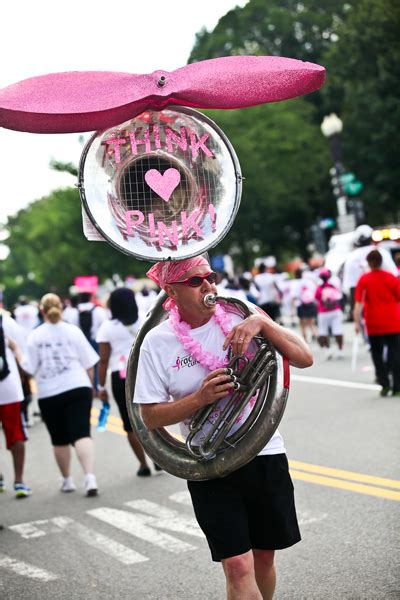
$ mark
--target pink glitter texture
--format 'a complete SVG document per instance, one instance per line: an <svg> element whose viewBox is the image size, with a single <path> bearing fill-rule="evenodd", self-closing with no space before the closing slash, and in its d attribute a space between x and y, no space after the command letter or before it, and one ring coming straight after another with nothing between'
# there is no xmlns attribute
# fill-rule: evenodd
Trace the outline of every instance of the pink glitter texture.
<svg viewBox="0 0 400 600"><path fill-rule="evenodd" d="M234 56L211 59L190 64L169 73L161 70L142 75L113 72L69 72L44 75L24 80L0 90L0 127L35 133L68 133L106 129L130 119L146 110L161 110L167 106L177 105L201 108L215 108L232 109L285 100L313 92L321 87L325 78L325 68L319 65L294 59L274 56Z"/></svg>

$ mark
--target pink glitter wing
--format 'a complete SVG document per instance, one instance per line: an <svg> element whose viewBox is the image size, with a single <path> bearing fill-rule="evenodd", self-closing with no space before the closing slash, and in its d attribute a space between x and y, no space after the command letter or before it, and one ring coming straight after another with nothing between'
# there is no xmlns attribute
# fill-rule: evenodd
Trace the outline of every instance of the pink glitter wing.
<svg viewBox="0 0 400 600"><path fill-rule="evenodd" d="M325 78L325 68L319 65L294 59L271 56L232 56L213 59L190 64L169 73L161 70L142 75L113 72L72 72L48 74L27 79L0 90L0 126L10 129L35 133L70 133L105 129L119 124L146 110L161 110L168 105L180 105L201 108L240 108L297 97L315 91L321 87Z"/></svg>

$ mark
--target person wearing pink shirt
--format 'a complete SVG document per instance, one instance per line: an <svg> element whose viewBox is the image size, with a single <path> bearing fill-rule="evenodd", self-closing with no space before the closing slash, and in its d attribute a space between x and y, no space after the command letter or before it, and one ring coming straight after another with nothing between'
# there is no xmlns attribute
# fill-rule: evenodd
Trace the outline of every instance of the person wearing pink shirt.
<svg viewBox="0 0 400 600"><path fill-rule="evenodd" d="M343 358L343 312L341 304L342 294L340 290L331 279L331 271L326 268L321 268L319 275L322 282L317 288L315 294L315 298L317 302L317 322L320 346L325 349L326 355L326 359L331 359L333 355L330 345L329 337L334 336L337 345L336 358Z"/></svg>

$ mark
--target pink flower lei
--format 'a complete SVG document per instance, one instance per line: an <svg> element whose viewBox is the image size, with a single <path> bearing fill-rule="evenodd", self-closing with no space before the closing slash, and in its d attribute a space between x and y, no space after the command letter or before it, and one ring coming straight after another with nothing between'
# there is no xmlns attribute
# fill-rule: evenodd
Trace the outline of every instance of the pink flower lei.
<svg viewBox="0 0 400 600"><path fill-rule="evenodd" d="M227 358L222 359L210 352L203 349L201 344L190 335L191 327L187 322L181 320L178 309L175 305L170 311L169 322L177 338L183 346L200 365L207 368L211 371L225 367L229 362ZM217 304L213 318L220 327L226 337L232 329L232 323L225 309L219 304Z"/></svg>

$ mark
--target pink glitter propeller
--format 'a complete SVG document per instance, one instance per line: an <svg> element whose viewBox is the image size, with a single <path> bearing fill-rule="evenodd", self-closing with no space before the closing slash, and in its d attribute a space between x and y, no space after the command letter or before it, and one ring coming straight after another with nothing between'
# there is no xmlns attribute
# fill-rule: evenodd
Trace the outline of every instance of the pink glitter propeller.
<svg viewBox="0 0 400 600"><path fill-rule="evenodd" d="M325 78L325 68L319 65L294 59L271 56L232 56L213 59L190 64L171 72L159 70L149 74L138 75L125 73L96 71L55 73L27 79L0 90L0 127L34 133L71 133L105 129L121 123L146 110L161 110L168 105L179 105L202 108L232 109L279 101L307 94L321 88Z"/></svg>

